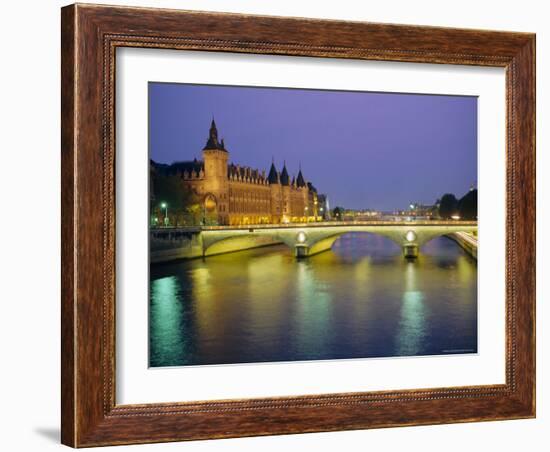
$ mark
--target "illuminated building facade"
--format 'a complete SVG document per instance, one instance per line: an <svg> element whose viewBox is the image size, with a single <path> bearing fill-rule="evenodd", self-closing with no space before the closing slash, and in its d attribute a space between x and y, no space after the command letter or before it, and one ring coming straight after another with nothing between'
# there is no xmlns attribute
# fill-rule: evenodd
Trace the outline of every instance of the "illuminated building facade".
<svg viewBox="0 0 550 452"><path fill-rule="evenodd" d="M319 221L323 218L318 199L317 190L311 183L306 181L300 168L296 177L291 178L285 164L279 173L273 161L268 173L245 166L229 163L229 154L223 139L219 140L217 128L214 119L212 121L207 142L202 151L202 160L176 162L170 165L170 172L180 175L183 188L189 188L197 195L202 204L204 222L208 224L233 225L274 224ZM323 204L326 198L323 194Z"/></svg>

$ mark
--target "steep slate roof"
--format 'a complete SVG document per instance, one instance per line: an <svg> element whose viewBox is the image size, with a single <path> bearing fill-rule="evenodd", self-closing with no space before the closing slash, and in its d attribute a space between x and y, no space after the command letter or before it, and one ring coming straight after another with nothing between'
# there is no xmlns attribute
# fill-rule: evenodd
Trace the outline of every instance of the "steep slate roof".
<svg viewBox="0 0 550 452"><path fill-rule="evenodd" d="M280 180L281 184L285 186L288 186L290 181L289 175L287 171L286 164L286 162L285 162L281 173Z"/></svg>
<svg viewBox="0 0 550 452"><path fill-rule="evenodd" d="M297 178L296 183L298 187L305 187L306 185L304 177L303 177L301 169L300 168Z"/></svg>
<svg viewBox="0 0 550 452"><path fill-rule="evenodd" d="M187 171L190 172L196 172L197 174L202 170L204 170L204 162L196 159L192 161L185 161L175 162L170 166L175 170L181 172Z"/></svg>
<svg viewBox="0 0 550 452"><path fill-rule="evenodd" d="M199 175L200 171L204 171L204 163L200 161L195 158L193 161L181 161L175 162L169 165L165 164L157 163L151 160L151 163L158 173L166 175L180 175L186 172L191 173L193 172Z"/></svg>
<svg viewBox="0 0 550 452"><path fill-rule="evenodd" d="M269 173L268 178L269 185L270 184L275 184L279 183L279 175L277 171L273 162L272 163Z"/></svg>
<svg viewBox="0 0 550 452"><path fill-rule="evenodd" d="M205 146L203 149L206 150L214 150L214 149L226 151L223 138L221 144L218 140L218 133L216 125L214 119L212 119L211 126L209 132L209 136Z"/></svg>
<svg viewBox="0 0 550 452"><path fill-rule="evenodd" d="M164 173L169 169L170 165L164 163L160 163L156 162L152 159L150 159L150 167L154 172L163 174Z"/></svg>

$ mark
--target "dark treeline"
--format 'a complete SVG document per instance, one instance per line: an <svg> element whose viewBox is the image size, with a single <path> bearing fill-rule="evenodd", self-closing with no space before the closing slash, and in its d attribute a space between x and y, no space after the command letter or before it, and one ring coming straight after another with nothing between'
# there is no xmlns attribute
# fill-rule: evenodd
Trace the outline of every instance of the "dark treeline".
<svg viewBox="0 0 550 452"><path fill-rule="evenodd" d="M457 199L455 195L450 193L444 194L436 203L438 206L438 213L440 218L448 219L454 216L458 216L464 220L477 220L477 189L472 189L461 198Z"/></svg>
<svg viewBox="0 0 550 452"><path fill-rule="evenodd" d="M157 173L151 175L151 183L150 187L151 201L150 209L152 225L189 226L201 224L204 214L201 208L199 197L191 190L182 188L181 179L179 175ZM165 222L166 213L169 221Z"/></svg>

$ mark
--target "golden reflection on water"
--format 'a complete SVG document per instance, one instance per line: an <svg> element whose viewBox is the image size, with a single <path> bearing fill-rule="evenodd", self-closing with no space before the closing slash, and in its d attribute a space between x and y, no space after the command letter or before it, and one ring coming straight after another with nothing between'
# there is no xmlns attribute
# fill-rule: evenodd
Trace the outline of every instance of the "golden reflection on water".
<svg viewBox="0 0 550 452"><path fill-rule="evenodd" d="M407 263L404 274L405 278L405 289L403 293L401 312L401 316L399 326L399 332L396 337L397 339L396 354L401 356L412 355L418 355L421 351L421 345L424 339L425 333L425 324L426 320L425 316L424 295L417 287L417 271L416 266L420 263L412 261Z"/></svg>

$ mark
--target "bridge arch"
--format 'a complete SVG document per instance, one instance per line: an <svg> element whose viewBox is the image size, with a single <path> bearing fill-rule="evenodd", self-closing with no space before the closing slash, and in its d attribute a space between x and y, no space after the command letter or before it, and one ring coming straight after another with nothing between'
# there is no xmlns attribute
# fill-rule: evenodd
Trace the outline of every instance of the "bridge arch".
<svg viewBox="0 0 550 452"><path fill-rule="evenodd" d="M338 239L343 237L347 235L361 233L367 233L377 237L382 238L388 240L399 248L400 248L401 244L399 240L395 240L395 238L383 233L371 231L345 231L330 237L332 239L331 248Z"/></svg>
<svg viewBox="0 0 550 452"><path fill-rule="evenodd" d="M310 256L332 249L332 247L337 240L342 237L349 234L365 232L385 238L396 244L401 249L405 242L405 233L394 233L381 231L363 230L343 230L326 236L320 235L308 239L304 246L308 248L307 255Z"/></svg>
<svg viewBox="0 0 550 452"><path fill-rule="evenodd" d="M278 244L285 244L292 250L293 246L286 243L274 234L264 234L243 233L229 236L222 236L203 238L203 257L222 254L238 251L243 251L249 249Z"/></svg>
<svg viewBox="0 0 550 452"><path fill-rule="evenodd" d="M354 232L367 232L387 238L393 242L401 248L405 257L416 257L421 246L437 237L444 236L454 232L459 232L460 228L419 228L412 225L411 226L387 227L382 227L372 226L344 228L339 231L330 230L326 231L319 230L319 231L303 229L303 241L296 241L295 245L297 257L304 257L313 255L331 249L335 241L340 237L346 234ZM463 232L471 232L474 228L470 227L466 227Z"/></svg>

